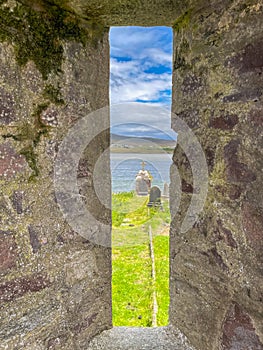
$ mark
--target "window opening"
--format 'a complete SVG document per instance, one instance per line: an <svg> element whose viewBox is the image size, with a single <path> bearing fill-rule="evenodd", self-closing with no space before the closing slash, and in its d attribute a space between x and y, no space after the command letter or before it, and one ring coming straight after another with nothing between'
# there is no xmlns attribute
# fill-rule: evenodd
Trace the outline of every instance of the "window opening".
<svg viewBox="0 0 263 350"><path fill-rule="evenodd" d="M170 122L172 75L172 29L168 27L113 27L110 31L111 63L110 67L111 135L112 202L112 290L113 322L114 326L140 326L147 327L168 325L169 289L169 232L170 222L169 199L169 171L172 161L172 152L175 147L175 134L171 129Z"/></svg>

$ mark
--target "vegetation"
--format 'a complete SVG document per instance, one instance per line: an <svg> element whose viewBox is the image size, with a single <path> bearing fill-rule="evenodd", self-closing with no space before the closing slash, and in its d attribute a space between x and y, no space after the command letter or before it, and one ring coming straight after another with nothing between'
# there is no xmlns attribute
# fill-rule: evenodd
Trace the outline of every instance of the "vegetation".
<svg viewBox="0 0 263 350"><path fill-rule="evenodd" d="M46 110L50 103L45 103L37 106L36 109L32 115L33 123L25 122L20 126L19 133L15 134L7 134L2 136L4 139L11 138L16 141L25 142L25 146L19 151L20 154L25 156L27 162L32 171L32 175L30 176L29 181L33 180L39 175L39 171L37 163L37 155L35 149L39 143L41 139L41 137L47 135L49 131L49 127L42 123L41 118L41 113Z"/></svg>
<svg viewBox="0 0 263 350"><path fill-rule="evenodd" d="M169 208L169 204L167 200L163 202L163 208L147 208L148 197L141 197L137 196L132 192L113 194L112 204L113 208L113 276L112 280L113 298L113 324L116 326L139 326L148 327L152 326L152 317L153 295L154 287L157 294L158 310L157 321L159 326L168 325L169 287L169 253L169 225L170 219ZM151 225L154 238L154 247L156 272L157 276L155 286L152 279L152 264L149 249L149 239L148 235L149 225Z"/></svg>
<svg viewBox="0 0 263 350"><path fill-rule="evenodd" d="M60 88L61 87L54 87L53 85L49 84L47 84L44 89L43 96L44 98L48 100L52 103L58 105L62 105L65 103L61 95Z"/></svg>
<svg viewBox="0 0 263 350"><path fill-rule="evenodd" d="M41 73L45 80L51 72L58 74L61 70L63 58L63 41L73 41L85 44L88 40L95 45L102 36L105 31L103 24L91 18L82 23L72 9L68 7L65 1L61 1L51 0L46 2L41 0L33 1L35 2L25 0L20 2L15 6L11 8L7 0L0 0L0 41L6 41L11 42L15 49L17 62L23 66L30 60L34 61L37 68Z"/></svg>
<svg viewBox="0 0 263 350"><path fill-rule="evenodd" d="M0 0L0 42L8 42L14 47L15 55L17 62L20 66L25 66L29 61L33 61L36 67L42 75L43 80L47 80L51 74L58 74L62 72L62 65L64 57L64 43L67 41L77 42L84 45L88 42L96 46L103 36L106 30L103 24L96 18L91 17L84 20L81 20L69 5L67 0L51 0L47 1L39 0L34 1L24 0L20 0L16 2L4 0ZM50 83L46 83L43 92L43 102L40 102L32 116L32 120L19 127L17 133L4 135L5 138L11 138L15 140L24 142L20 154L24 155L32 171L30 180L34 180L39 174L36 147L40 141L42 136L48 134L50 128L42 123L40 117L42 112L46 110L51 103L57 105L63 105L64 101L61 94L60 86L54 86Z"/></svg>
<svg viewBox="0 0 263 350"><path fill-rule="evenodd" d="M175 21L173 25L173 29L178 32L184 28L185 28L189 25L191 18L192 13L192 9L189 9L184 13Z"/></svg>

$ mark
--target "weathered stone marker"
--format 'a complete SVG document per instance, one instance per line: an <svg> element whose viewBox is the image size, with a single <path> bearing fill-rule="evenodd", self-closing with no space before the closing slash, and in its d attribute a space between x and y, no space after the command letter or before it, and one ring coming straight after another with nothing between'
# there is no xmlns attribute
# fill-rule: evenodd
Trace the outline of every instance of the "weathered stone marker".
<svg viewBox="0 0 263 350"><path fill-rule="evenodd" d="M167 197L168 199L169 195L169 184L165 182L164 185L163 193L163 197Z"/></svg>
<svg viewBox="0 0 263 350"><path fill-rule="evenodd" d="M160 206L161 204L161 191L159 187L157 186L153 186L150 191L150 195L148 204L146 205L149 207L153 207Z"/></svg>
<svg viewBox="0 0 263 350"><path fill-rule="evenodd" d="M136 191L137 195L147 196L148 195L149 187L147 183L144 178L140 177L137 177L136 180Z"/></svg>

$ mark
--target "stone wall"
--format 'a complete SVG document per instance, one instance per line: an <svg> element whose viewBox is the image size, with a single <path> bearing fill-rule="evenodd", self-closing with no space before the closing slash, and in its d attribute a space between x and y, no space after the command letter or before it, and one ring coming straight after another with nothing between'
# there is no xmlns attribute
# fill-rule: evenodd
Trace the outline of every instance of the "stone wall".
<svg viewBox="0 0 263 350"><path fill-rule="evenodd" d="M262 168L262 49L262 5L255 1L174 1L166 0L128 1L120 0L88 1L0 1L0 121L1 125L0 158L1 211L0 218L0 251L1 345L3 349L85 349L90 339L103 330L111 327L111 250L94 244L73 231L64 218L56 202L53 182L54 164L62 139L81 117L108 104L109 56L107 27L111 25L165 25L174 27L174 73L173 110L196 134L207 159L209 174L208 196L204 208L193 228L185 233L180 233L180 226L195 190L190 163L179 145L175 151L174 162L180 173L183 193L180 208L171 225L171 290L170 323L181 330L198 350L259 350L263 350L262 265L262 196L261 192ZM78 170L78 180L81 192L94 213L110 224L110 213L99 208L93 190L92 175L96 159L109 145L109 135L106 129L85 151ZM102 179L106 201L110 204L109 175ZM106 159L104 174L110 174ZM175 119L171 122L177 132Z"/></svg>
<svg viewBox="0 0 263 350"><path fill-rule="evenodd" d="M1 306L0 337L1 349L76 349L83 348L90 338L105 329L111 327L111 256L110 249L94 245L73 231L64 218L57 204L53 185L54 163L61 141L69 129L82 117L95 110L108 104L108 89L109 69L108 64L109 48L107 31L95 42L80 43L75 39L56 41L57 49L53 55L56 62L51 62L48 53L42 52L39 41L28 44L28 59L20 63L18 51L23 47L14 41L12 46L7 37L0 45L0 121L1 125L0 164L0 184L1 188L0 205L0 271L1 275L0 292ZM94 149L101 151L109 146L109 135L104 135L104 140L97 139L97 146L90 146L92 156L87 161L89 167L84 173L80 167L78 176L84 184L92 185L90 178L96 153ZM30 35L29 24L42 17L44 24L48 17L45 12L39 11L32 20L24 11L23 17L24 33L28 33L32 40L45 40L45 37ZM5 30L11 30L15 22L8 28L1 26L1 40L4 38ZM46 55L43 62L38 62L37 52ZM60 49L64 57L59 63L59 56L55 55ZM43 31L49 40L57 39L49 37L48 29ZM19 27L17 34L14 26L13 31L14 37L19 34ZM13 7L9 12L16 13L16 7ZM35 44L36 50L33 57L32 48ZM14 6L14 2L9 2L10 6ZM109 174L108 163L105 166ZM110 222L110 213L106 219Z"/></svg>
<svg viewBox="0 0 263 350"><path fill-rule="evenodd" d="M175 150L174 161L180 172L184 185L182 189L183 195L180 209L172 224L171 235L171 292L170 319L172 323L180 328L198 349L206 350L229 349L263 349L263 329L262 238L263 209L262 198L262 135L263 41L262 30L263 12L262 3L237 1L233 2L221 1L211 3L199 10L189 8L175 23L174 49L173 98L173 112L188 123L197 136L207 159L209 174L209 183L208 194L204 209L194 227L186 233L180 233L180 225L190 202L193 190L193 174L186 156L180 146Z"/></svg>

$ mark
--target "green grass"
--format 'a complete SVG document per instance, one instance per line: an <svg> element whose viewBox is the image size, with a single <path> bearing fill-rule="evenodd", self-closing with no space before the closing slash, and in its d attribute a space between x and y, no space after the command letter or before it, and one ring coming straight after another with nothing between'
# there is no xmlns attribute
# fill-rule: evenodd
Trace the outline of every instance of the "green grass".
<svg viewBox="0 0 263 350"><path fill-rule="evenodd" d="M156 287L157 293L158 313L157 318L158 326L163 326L168 324L169 295L168 290L169 292L169 253L168 255L169 249L169 236L155 236L154 239L155 261L156 273Z"/></svg>
<svg viewBox="0 0 263 350"><path fill-rule="evenodd" d="M170 218L168 201L163 202L163 210L151 208L147 207L148 198L136 196L132 191L127 193L113 194L112 202L113 216L113 231L112 235L113 245L113 275L112 279L113 319L114 326L135 326L150 327L152 324L152 302L153 288L157 288L156 289L158 304L158 326L168 325L169 287L168 283L169 277L169 238L168 234ZM149 240L148 235L149 225L151 225L154 238L154 245L156 270L157 274L156 285L154 287L151 274L151 261L149 251Z"/></svg>
<svg viewBox="0 0 263 350"><path fill-rule="evenodd" d="M121 325L132 326L151 326L151 315L150 311L152 306L151 294L152 296L151 273L151 263L147 256L148 254L148 247L146 243L132 248L120 247L114 250L113 279L112 278L113 290L113 321L114 325L123 326Z"/></svg>

